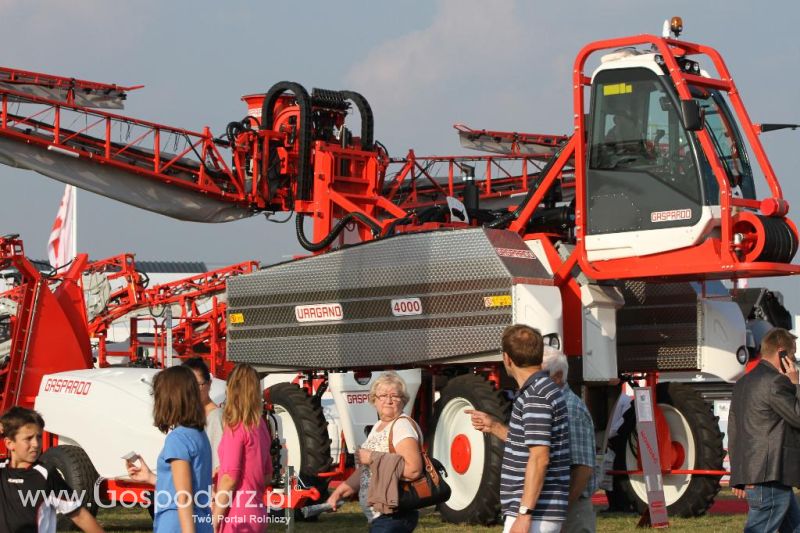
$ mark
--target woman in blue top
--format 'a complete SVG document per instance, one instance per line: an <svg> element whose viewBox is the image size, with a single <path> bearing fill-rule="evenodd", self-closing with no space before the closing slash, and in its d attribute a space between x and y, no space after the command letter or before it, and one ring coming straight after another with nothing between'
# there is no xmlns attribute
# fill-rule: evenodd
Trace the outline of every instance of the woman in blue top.
<svg viewBox="0 0 800 533"><path fill-rule="evenodd" d="M158 458L156 474L139 457L140 467L128 462L128 472L133 480L155 484L154 500L155 504L154 527L155 533L209 533L213 531L210 512L211 486L211 451L209 441L204 431L205 415L200 399L199 387L193 372L189 368L177 366L158 372L153 381L154 406L153 410L154 424L160 431L167 434L163 448Z"/></svg>

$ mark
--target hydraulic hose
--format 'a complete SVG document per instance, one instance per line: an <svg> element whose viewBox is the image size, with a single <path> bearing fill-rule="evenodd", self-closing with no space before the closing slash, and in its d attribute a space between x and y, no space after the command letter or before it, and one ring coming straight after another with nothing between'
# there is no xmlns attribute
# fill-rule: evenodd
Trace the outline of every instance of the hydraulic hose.
<svg viewBox="0 0 800 533"><path fill-rule="evenodd" d="M296 199L305 201L310 199L312 180L310 174L312 140L311 101L309 94L299 83L283 81L272 86L266 94L262 106L262 117L261 130L272 130L274 126L274 106L280 96L287 91L291 91L295 95L300 113L299 123L299 144L298 149L299 155ZM262 178L266 180L266 168L262 168Z"/></svg>
<svg viewBox="0 0 800 533"><path fill-rule="evenodd" d="M298 240L302 247L307 250L313 252L319 251L324 249L331 245L348 223L354 219L358 219L370 227L374 236L379 236L381 232L381 227L361 213L349 213L342 218L332 229L330 233L320 241L315 243L306 238L303 225L305 214L299 213L296 216L296 231Z"/></svg>
<svg viewBox="0 0 800 533"><path fill-rule="evenodd" d="M343 90L339 92L344 98L353 102L358 109L361 117L361 146L363 151L372 150L373 146L374 128L374 117L370 105L364 96L357 92L348 90Z"/></svg>
<svg viewBox="0 0 800 533"><path fill-rule="evenodd" d="M234 121L229 123L226 127L226 136L229 146L233 147L236 141L236 137L240 134L251 129L251 123L259 126L258 118L250 116L246 116L240 121Z"/></svg>
<svg viewBox="0 0 800 533"><path fill-rule="evenodd" d="M383 235L385 237L390 236L394 234L397 226L413 222L415 219L420 223L430 222L442 217L447 212L447 207L439 205L434 205L425 208L416 213L412 213L407 216L393 220L387 227Z"/></svg>

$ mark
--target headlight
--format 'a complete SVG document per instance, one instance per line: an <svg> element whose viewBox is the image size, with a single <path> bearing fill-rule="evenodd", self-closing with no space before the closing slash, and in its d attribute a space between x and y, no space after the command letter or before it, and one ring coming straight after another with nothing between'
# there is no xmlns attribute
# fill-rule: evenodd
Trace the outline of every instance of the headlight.
<svg viewBox="0 0 800 533"><path fill-rule="evenodd" d="M746 364L749 358L749 351L747 347L741 345L736 353L736 358L739 363L743 365Z"/></svg>
<svg viewBox="0 0 800 533"><path fill-rule="evenodd" d="M560 339L557 334L550 334L543 336L543 344L557 350L561 350L561 344Z"/></svg>

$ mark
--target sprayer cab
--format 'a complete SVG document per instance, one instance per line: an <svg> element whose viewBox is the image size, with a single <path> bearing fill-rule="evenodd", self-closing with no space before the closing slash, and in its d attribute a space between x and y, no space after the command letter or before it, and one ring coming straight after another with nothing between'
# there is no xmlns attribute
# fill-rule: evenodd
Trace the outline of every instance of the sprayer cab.
<svg viewBox="0 0 800 533"><path fill-rule="evenodd" d="M790 209L758 137L760 129L751 122L725 64L716 49L671 38L645 35L590 44L579 53L575 66L575 132L575 157L580 163L576 165L576 223L582 269L596 279L685 275L707 279L795 274L799 268L789 265L798 248L798 229L786 215ZM600 64L589 77L582 72L589 56L601 55ZM763 178L759 188L767 191L767 197L758 198L756 182Z"/></svg>

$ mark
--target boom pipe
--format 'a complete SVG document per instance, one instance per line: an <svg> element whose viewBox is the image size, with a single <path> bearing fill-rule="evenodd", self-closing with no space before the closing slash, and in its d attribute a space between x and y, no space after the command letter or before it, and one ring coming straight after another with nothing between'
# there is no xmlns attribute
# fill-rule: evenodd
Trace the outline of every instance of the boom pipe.
<svg viewBox="0 0 800 533"><path fill-rule="evenodd" d="M120 86L116 84L111 84L41 73L12 68L0 67L0 82L37 85L53 88L79 89L101 91L112 91L127 92L143 88L145 85L127 86Z"/></svg>
<svg viewBox="0 0 800 533"><path fill-rule="evenodd" d="M0 119L0 135L47 148L57 148L100 163L109 164L130 172L161 181L176 187L190 189L224 201L257 207L265 205L265 201L244 191L244 176L231 170L225 162L222 154L216 146L217 142L208 129L201 133L136 119L104 111L91 109L0 87L0 97L2 104ZM76 121L85 116L86 127L73 132L62 127L65 122L62 115L65 111L77 113ZM10 113L8 104L14 101L42 108L27 117ZM133 140L122 146L111 138L115 130L121 135L123 131L137 128L143 131ZM178 140L183 139L187 146L176 154L169 154L162 145L163 138ZM154 139L149 152L139 146L146 138ZM206 167L210 164L214 169L215 179L209 179ZM52 115L48 121L40 118L51 111ZM196 155L198 160L185 158Z"/></svg>
<svg viewBox="0 0 800 533"><path fill-rule="evenodd" d="M430 205L436 202L419 200L420 193L424 191L428 194L433 191L438 193L440 202L446 195L456 197L463 188L463 184L455 182L459 171L463 174L465 166L473 167L477 170L482 167L483 174L474 176L475 181L479 186L480 200L505 197L527 192L530 178L529 164L541 170L542 157L534 155L491 155L469 156L434 156L418 157L412 150L406 158L390 158L385 174L393 176L387 184L383 186L385 198L406 209ZM438 165L446 165L447 182L445 187L432 171ZM511 164L520 164L518 173L509 169ZM403 201L397 198L401 190L408 196ZM427 189L419 184L421 179L430 184ZM393 170L392 166L400 165L399 170ZM495 171L500 175L495 177Z"/></svg>
<svg viewBox="0 0 800 533"><path fill-rule="evenodd" d="M85 270L86 274L96 273L101 274L110 282L117 280L124 280L121 286L111 293L103 313L89 322L88 332L90 337L97 337L104 333L109 325L129 313L131 309L141 305L144 298L145 284L141 274L136 269L134 258L133 254L122 254L114 257L96 261L89 264Z"/></svg>
<svg viewBox="0 0 800 533"><path fill-rule="evenodd" d="M564 135L541 134L533 133L513 132L489 130L475 130L463 124L455 124L454 127L460 134L470 139L475 139L483 137L488 137L496 142L500 142L504 141L510 144L509 155L524 155L521 150L520 146L526 144L530 144L545 148L555 149L564 144L568 141L568 136ZM545 158L549 157L551 153L544 151L539 157Z"/></svg>
<svg viewBox="0 0 800 533"><path fill-rule="evenodd" d="M160 305L173 302L180 298L189 299L196 298L224 290L225 284L229 277L255 272L261 266L255 261L248 261L225 267L179 280L158 285L144 292L144 298L151 305Z"/></svg>
<svg viewBox="0 0 800 533"><path fill-rule="evenodd" d="M126 254L97 262L88 267L87 271L108 272L111 279L125 279L128 283L114 293L122 296L112 298L106 310L89 322L89 336L98 339L98 363L101 367L109 365L108 356L123 356L134 362L139 346L151 346L154 350L153 361L162 367L165 363L167 332L164 326L151 316L134 316L137 311L149 309L152 316L154 307L177 306L180 310L172 317L176 322L172 328L173 348L179 357L199 356L207 359L213 374L224 377L233 365L226 362L226 302L217 300L217 296L225 290L227 281L230 277L250 273L259 268L259 262L247 261L145 289L141 281L141 276L135 268L132 255ZM111 325L127 316L131 316L129 349L121 352L108 350L106 335ZM155 335L152 341L143 342L138 337L138 323L143 320L152 322Z"/></svg>

